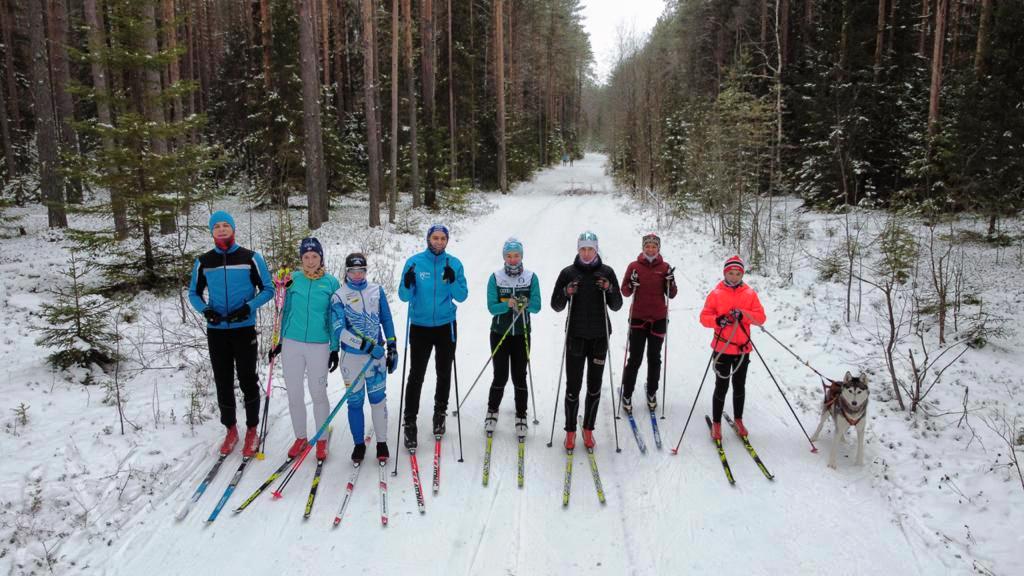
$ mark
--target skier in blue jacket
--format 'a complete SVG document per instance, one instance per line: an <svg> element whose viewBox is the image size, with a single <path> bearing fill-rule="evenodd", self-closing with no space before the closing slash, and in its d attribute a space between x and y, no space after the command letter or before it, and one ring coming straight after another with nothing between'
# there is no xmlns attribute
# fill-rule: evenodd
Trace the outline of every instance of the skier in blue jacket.
<svg viewBox="0 0 1024 576"><path fill-rule="evenodd" d="M216 386L221 423L228 429L220 450L225 455L232 451L239 438L236 423L236 404L234 392L235 368L238 372L239 387L243 394L247 428L243 450L244 457L255 454L258 433L260 393L256 369L258 356L257 337L255 326L256 310L274 297L274 290L266 263L259 253L242 247L235 243L235 223L231 215L224 211L215 211L209 218L209 228L216 247L197 258L194 263L189 286L189 300L194 309L206 318L208 345Z"/></svg>
<svg viewBox="0 0 1024 576"><path fill-rule="evenodd" d="M404 266L398 293L401 300L409 303L410 327L408 337L410 349L410 370L404 410L405 444L407 449L414 450L417 445L417 432L416 421L423 382L431 351L435 350L436 385L432 423L435 438L445 434L445 421L450 389L451 371L457 341L456 302L463 302L468 296L468 288L462 264L458 259L446 252L449 236L448 228L436 223L427 231L427 249L409 258Z"/></svg>
<svg viewBox="0 0 1024 576"><path fill-rule="evenodd" d="M348 402L349 423L354 443L352 461L359 463L363 461L366 450L363 406L364 396L369 398L376 442L376 454L378 461L387 461L389 454L386 437L388 423L386 404L386 375L394 372L398 365L398 356L393 321L386 294L381 286L367 281L367 259L362 253L352 253L345 260L345 283L338 288L331 298L331 317L333 340L339 342L342 351L341 368L346 386L352 386L369 359L373 361L363 374L362 384L350 396Z"/></svg>

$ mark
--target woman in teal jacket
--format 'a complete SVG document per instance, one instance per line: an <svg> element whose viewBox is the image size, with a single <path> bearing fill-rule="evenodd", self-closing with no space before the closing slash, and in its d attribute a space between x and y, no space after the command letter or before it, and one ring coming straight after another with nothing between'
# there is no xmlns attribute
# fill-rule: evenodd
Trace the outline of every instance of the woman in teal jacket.
<svg viewBox="0 0 1024 576"><path fill-rule="evenodd" d="M325 272L322 246L316 238L310 237L302 240L299 251L303 269L292 273L281 322L281 341L270 355L282 354L283 372L288 394L289 410L296 439L288 453L289 457L295 457L304 450L307 443L307 418L303 385L304 379L308 384L313 403L315 430L319 430L328 417L330 409L327 393L327 375L338 367L338 342L331 329L330 298L341 285L335 277ZM316 457L320 460L327 458L327 439L323 438L317 442Z"/></svg>
<svg viewBox="0 0 1024 576"><path fill-rule="evenodd" d="M490 334L490 345L493 352L493 379L490 389L485 426L486 432L493 433L497 424L498 410L511 369L513 383L516 415L515 424L516 434L520 439L525 438L528 395L527 382L527 366L529 359L530 315L540 312L542 301L538 278L534 273L524 268L522 263L523 251L522 242L510 237L503 245L502 254L505 265L490 276L487 291L488 310L493 316Z"/></svg>

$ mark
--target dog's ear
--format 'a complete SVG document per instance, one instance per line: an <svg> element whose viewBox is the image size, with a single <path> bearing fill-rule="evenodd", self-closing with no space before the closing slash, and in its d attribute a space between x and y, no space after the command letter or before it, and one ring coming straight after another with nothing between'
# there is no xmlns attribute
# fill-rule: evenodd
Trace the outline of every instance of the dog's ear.
<svg viewBox="0 0 1024 576"><path fill-rule="evenodd" d="M866 386L868 385L868 378L867 374L863 371L861 371L859 377L858 377L862 384Z"/></svg>
<svg viewBox="0 0 1024 576"><path fill-rule="evenodd" d="M849 384L853 378L853 377L850 371L847 371L844 377L844 382L845 384Z"/></svg>

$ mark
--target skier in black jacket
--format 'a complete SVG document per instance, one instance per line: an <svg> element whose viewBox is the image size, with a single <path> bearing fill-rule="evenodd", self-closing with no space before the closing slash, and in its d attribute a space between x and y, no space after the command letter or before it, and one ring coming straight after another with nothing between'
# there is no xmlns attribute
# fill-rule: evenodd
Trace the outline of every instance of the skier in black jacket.
<svg viewBox="0 0 1024 576"><path fill-rule="evenodd" d="M574 450L579 399L585 364L587 368L587 394L584 408L583 433L584 444L588 449L594 446L593 432L601 393L601 384L611 328L604 305L614 311L620 310L623 301L616 275L612 268L603 264L598 253L598 237L592 232L586 231L578 237L578 254L573 264L562 270L555 283L551 299L551 307L558 313L568 304L570 308L566 337L566 383L565 412L566 450Z"/></svg>

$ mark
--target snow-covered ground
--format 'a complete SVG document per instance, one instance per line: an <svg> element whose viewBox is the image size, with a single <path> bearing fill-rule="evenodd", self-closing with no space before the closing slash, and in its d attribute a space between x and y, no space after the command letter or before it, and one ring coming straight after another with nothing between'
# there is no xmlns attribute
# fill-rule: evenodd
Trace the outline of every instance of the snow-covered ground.
<svg viewBox="0 0 1024 576"><path fill-rule="evenodd" d="M748 275L769 313L767 327L816 367L837 378L846 370L871 370L874 399L863 468L854 467L852 432L835 471L826 468L829 440L814 455L762 364L755 359L748 378L746 418L752 441L777 479L766 481L731 432L723 439L737 483L729 487L702 419L710 409L710 384L706 384L679 456L671 455L707 361L710 332L696 321L705 293L719 278L725 250L692 221L661 230L664 256L677 267L681 293L672 303L668 348L667 419L660 421L665 450L655 450L648 421L638 421L650 451L641 456L623 419L617 427L622 453L616 453L607 379L597 426L597 457L608 502L599 505L584 457L576 457L570 507L560 506L565 455L558 445L563 420L559 403L555 447L548 449L565 318L546 307L534 319L532 370L540 425L531 427L527 442L525 488L517 488L511 390L507 390L495 439L490 486L480 485L488 369L462 408L462 464L454 418L444 442L440 494L430 495L431 458L427 447L420 452L427 513L418 515L405 453L396 478L388 475L391 519L387 529L379 525L375 469L364 470L342 527L331 528L350 470L351 438L339 420L312 518L301 518L313 466L306 463L278 502L264 495L239 516L227 511L212 525L205 520L241 457L233 454L195 510L181 523L173 516L213 462L222 431L215 419L191 427L184 418L205 345L198 322L176 319L177 297L140 296L138 321L126 328L144 348L173 351L126 375L127 417L136 425L120 436L116 411L100 386L82 386L86 372L53 373L30 328L48 285L64 265L66 244L45 229L45 216L32 211L25 221L29 236L2 241L0 361L6 369L0 388L0 458L0 572L15 574L298 574L333 571L391 574L409 570L432 574L668 574L713 571L725 574L1018 574L1024 572L1024 492L1008 463L1007 448L984 423L997 406L1011 419L1024 416L1021 348L1012 336L966 354L929 398L933 412L957 413L929 418L897 412L880 367L870 307L860 325L831 330L842 319L845 287L819 281L808 256L800 256L792 277ZM485 281L500 264L501 243L513 234L525 243L525 265L539 275L546 302L557 271L572 262L577 234L589 228L599 235L603 260L620 274L640 250L640 235L656 228L649 213L615 191L599 155L590 155L573 166L548 169L507 196L474 194L469 215L451 217L451 252L464 262L471 295L459 310L458 385L464 395L488 357ZM401 261L423 246L421 234L372 234L358 224L365 216L357 201L347 201L318 235L325 244L329 267L354 248L370 249L370 265L385 268L395 285ZM817 424L818 379L781 348L755 333L759 347L809 431ZM292 438L282 389L274 390L267 460L252 462L228 507L237 506L279 463ZM1007 253L987 270L1011 269L984 294L1011 319L1021 317L1020 273ZM805 214L808 255L827 251L831 218ZM627 304L614 315L609 367L617 382L621 374ZM267 214L236 215L241 236L257 247L270 219ZM392 417L387 438L395 455L400 377L387 383ZM973 417L959 426L959 401L968 385ZM337 400L343 390L335 373L328 393ZM22 426L13 411L27 404L28 423ZM396 304L396 326L405 326L405 306ZM216 403L207 395L202 413L213 416ZM420 412L429 412L429 391Z"/></svg>

